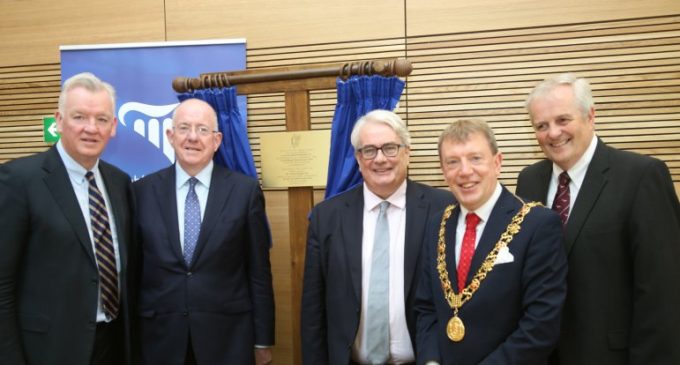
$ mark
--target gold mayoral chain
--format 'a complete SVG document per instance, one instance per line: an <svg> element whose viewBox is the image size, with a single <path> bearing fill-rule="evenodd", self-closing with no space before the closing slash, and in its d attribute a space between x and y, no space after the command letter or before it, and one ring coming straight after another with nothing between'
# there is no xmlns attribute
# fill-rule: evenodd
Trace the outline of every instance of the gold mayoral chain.
<svg viewBox="0 0 680 365"><path fill-rule="evenodd" d="M451 283L449 279L449 274L446 268L445 255L446 244L444 239L446 223L456 205L449 205L443 214L439 232L438 245L437 268L444 296L450 306L453 310L453 316L449 321L446 329L449 339L454 342L459 342L465 337L465 327L462 321L458 315L459 310L473 295L477 290L481 283L492 270L498 254L501 249L508 246L516 234L520 231L521 225L525 217L533 207L541 205L539 202L531 202L523 205L519 212L515 215L503 234L486 258L468 286L467 286L458 294L454 293Z"/></svg>

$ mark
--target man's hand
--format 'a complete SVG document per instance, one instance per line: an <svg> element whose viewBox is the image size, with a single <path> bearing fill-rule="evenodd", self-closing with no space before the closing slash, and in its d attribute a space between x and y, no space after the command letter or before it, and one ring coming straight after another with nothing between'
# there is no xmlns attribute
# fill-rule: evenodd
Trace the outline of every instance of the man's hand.
<svg viewBox="0 0 680 365"><path fill-rule="evenodd" d="M272 352L271 348L256 348L255 351L255 364L258 365L271 365L272 363Z"/></svg>

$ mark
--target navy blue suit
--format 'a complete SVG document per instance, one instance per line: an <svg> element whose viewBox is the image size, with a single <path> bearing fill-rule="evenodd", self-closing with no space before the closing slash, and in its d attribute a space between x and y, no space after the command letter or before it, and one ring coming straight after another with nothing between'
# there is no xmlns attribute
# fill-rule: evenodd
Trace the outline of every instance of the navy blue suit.
<svg viewBox="0 0 680 365"><path fill-rule="evenodd" d="M445 299L436 265L438 235L442 214L433 215L428 226L428 236L423 256L421 281L416 299L417 323L417 361L419 365L434 360L444 365L511 364L524 365L545 364L558 339L561 309L566 293L566 259L563 243L561 221L555 213L543 207L534 207L525 218L519 231L508 246L515 261L495 265L472 298L460 308L459 315L466 328L466 334L462 341L454 343L447 337L446 330L447 322L453 317L453 311ZM523 203L504 188L494 207L476 248L468 276L467 283L471 280ZM460 207L456 207L446 225L446 260L449 279L456 293L458 288L455 261L455 244L456 225L460 212Z"/></svg>
<svg viewBox="0 0 680 365"><path fill-rule="evenodd" d="M565 231L565 242L568 254L569 268L568 282L569 290L566 300L556 363L562 365L634 365L639 364L680 365L680 291L678 287L680 280L680 205L667 167L659 159L614 149L599 141L573 207ZM530 199L545 202L552 172L552 162L544 160L524 169L518 177L517 194Z"/></svg>
<svg viewBox="0 0 680 365"><path fill-rule="evenodd" d="M265 215L263 194L256 180L214 164L206 209L192 262L187 268L180 247L176 197L175 165L134 182L133 189L135 197L138 234L142 251L141 284L139 308L143 360L148 364L184 364L189 338L198 364L252 364L254 360L254 345L274 345L274 304L269 253L271 238Z"/></svg>
<svg viewBox="0 0 680 365"><path fill-rule="evenodd" d="M363 184L353 189L316 205L312 211L308 234L302 303L301 328L303 361L305 365L339 364L346 365L350 363L352 347L358 331L361 311L363 211L364 207ZM408 181L406 192L406 220L404 270L405 315L412 342L415 342L415 313L413 309L417 282L415 278L428 215L453 202L453 195L447 191Z"/></svg>

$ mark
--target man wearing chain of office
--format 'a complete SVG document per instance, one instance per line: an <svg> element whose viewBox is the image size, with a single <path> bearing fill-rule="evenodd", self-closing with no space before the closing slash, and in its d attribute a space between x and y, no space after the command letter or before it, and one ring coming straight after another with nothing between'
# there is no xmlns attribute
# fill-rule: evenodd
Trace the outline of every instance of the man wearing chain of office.
<svg viewBox="0 0 680 365"><path fill-rule="evenodd" d="M502 160L493 132L485 121L478 120L458 120L447 127L440 136L438 146L441 166L445 180L459 203L430 218L423 254L421 281L416 299L417 323L417 363L425 365L439 364L471 365L475 364L532 365L545 364L558 339L561 311L566 293L566 259L563 243L562 225L558 214L536 203L523 201L498 182Z"/></svg>

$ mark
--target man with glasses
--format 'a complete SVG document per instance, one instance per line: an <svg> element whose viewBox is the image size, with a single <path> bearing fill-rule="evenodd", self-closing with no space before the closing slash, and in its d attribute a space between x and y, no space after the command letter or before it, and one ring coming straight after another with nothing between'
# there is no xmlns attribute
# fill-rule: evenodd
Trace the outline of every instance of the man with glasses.
<svg viewBox="0 0 680 365"><path fill-rule="evenodd" d="M271 239L265 215L264 197L257 181L213 163L212 159L222 140L222 134L217 131L217 116L210 105L197 99L189 99L179 105L173 115L173 128L167 131L167 137L175 151L177 163L135 182L133 188L135 197L138 235L141 252L140 330L143 362L147 364L197 364L202 365L271 363L271 347L274 343L274 306L269 251Z"/></svg>
<svg viewBox="0 0 680 365"><path fill-rule="evenodd" d="M427 215L442 209L454 199L450 193L408 180L406 176L410 152L410 136L403 121L395 113L376 109L358 120L353 129L351 139L364 183L317 205L312 211L308 234L302 305L302 341L303 363L308 365L329 364L407 364L415 362L415 316L413 305L417 282L415 278Z"/></svg>

